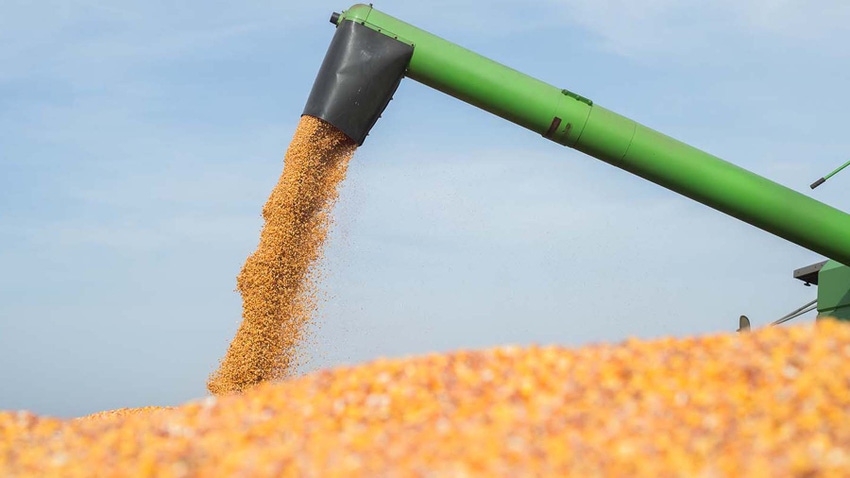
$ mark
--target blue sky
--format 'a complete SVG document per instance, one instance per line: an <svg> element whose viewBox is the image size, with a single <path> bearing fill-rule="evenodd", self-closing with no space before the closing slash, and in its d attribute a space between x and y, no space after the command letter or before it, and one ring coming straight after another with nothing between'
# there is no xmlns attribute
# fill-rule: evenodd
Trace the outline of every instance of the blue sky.
<svg viewBox="0 0 850 478"><path fill-rule="evenodd" d="M0 6L0 368L0 409L25 409L58 416L74 416L110 408L176 404L205 395L204 384L239 324L241 307L234 280L245 257L255 248L261 224L260 209L282 170L282 157L333 32L326 18L349 5L326 2L125 2L5 0ZM761 326L812 299L817 292L790 278L793 269L821 260L819 256L408 80L349 167L323 264L325 294L304 371L376 358L506 344L553 343L575 346L591 342L733 330L742 312ZM839 208L850 209L850 176L839 175L812 193L806 186L847 159L849 5L840 1L642 1L549 0L519 8L516 3L457 1L377 3L377 8L529 74L577 92L610 109Z"/></svg>

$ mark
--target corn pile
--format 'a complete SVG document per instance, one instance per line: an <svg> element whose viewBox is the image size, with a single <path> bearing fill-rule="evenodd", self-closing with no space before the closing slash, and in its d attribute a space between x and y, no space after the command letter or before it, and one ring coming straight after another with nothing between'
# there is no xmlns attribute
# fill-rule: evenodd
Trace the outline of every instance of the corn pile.
<svg viewBox="0 0 850 478"><path fill-rule="evenodd" d="M285 378L297 368L299 359L298 347L303 341L316 304L316 296L309 270L318 258L331 221L329 212L338 196L337 187L345 177L348 163L356 147L355 143L333 126L313 117L303 116L285 156L283 173L263 209L264 225L257 250L246 261L237 279L237 288L243 297L243 320L218 369L208 380L208 389L215 394L234 392L267 380Z"/></svg>
<svg viewBox="0 0 850 478"><path fill-rule="evenodd" d="M91 476L605 476L846 476L850 466L850 325L823 320L817 324L687 339L630 340L618 345L595 345L573 350L557 347L508 347L378 361L359 366L317 372L289 381L264 383L241 394L212 397L169 410L150 410L64 421L15 412L0 414L0 475Z"/></svg>

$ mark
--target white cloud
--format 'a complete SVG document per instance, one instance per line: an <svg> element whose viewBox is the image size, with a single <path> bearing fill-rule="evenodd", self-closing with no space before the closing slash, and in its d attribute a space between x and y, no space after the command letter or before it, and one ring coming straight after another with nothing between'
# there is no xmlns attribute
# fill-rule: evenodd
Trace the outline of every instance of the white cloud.
<svg viewBox="0 0 850 478"><path fill-rule="evenodd" d="M604 48L628 56L643 56L701 54L710 53L717 45L749 39L784 42L799 41L825 48L836 54L844 54L845 46L850 39L846 26L850 20L850 4L840 0L821 1L816 3L799 0L722 0L711 2L695 0L648 0L637 2L629 0L550 0L550 4L560 11L562 18L582 26L599 36Z"/></svg>
<svg viewBox="0 0 850 478"><path fill-rule="evenodd" d="M114 69L121 61L133 63L159 58L172 58L196 48L213 48L224 40L259 31L280 31L298 24L305 17L315 17L323 7L314 4L266 1L185 3L166 2L161 0L146 2L101 2L82 0L67 2L52 0L41 1L36 8L32 2L17 0L3 1L0 8L0 80L26 77L45 72L64 78L73 75L81 79L94 68L109 63L109 69Z"/></svg>
<svg viewBox="0 0 850 478"><path fill-rule="evenodd" d="M537 28L553 25L557 20L546 14L550 9L548 5L533 5L517 9L516 1L504 0L489 1L485 6L478 0L433 0L428 2L414 1L383 2L375 5L378 10L441 36L448 35L455 36L469 34L479 37L483 36L489 38L498 37L517 32L532 31Z"/></svg>

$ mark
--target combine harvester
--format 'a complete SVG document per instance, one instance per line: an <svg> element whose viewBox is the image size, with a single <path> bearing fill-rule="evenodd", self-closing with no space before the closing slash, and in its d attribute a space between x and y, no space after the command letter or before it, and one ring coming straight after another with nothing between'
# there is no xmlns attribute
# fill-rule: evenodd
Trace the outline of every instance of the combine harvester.
<svg viewBox="0 0 850 478"><path fill-rule="evenodd" d="M833 317L850 321L850 266L850 221L848 214L667 136L602 107L585 97L568 90L553 86L507 67L385 14L368 5L356 5L341 13L334 13L331 18L336 31L310 94L303 114L324 119L361 145L405 76L540 134L547 139L575 149L646 179L824 256L829 260L794 271L794 276L805 283L818 285L818 299L777 321L784 321L814 309L816 301L819 317ZM741 330L749 327L748 319L741 316ZM815 182L812 189L837 172L833 173Z"/></svg>

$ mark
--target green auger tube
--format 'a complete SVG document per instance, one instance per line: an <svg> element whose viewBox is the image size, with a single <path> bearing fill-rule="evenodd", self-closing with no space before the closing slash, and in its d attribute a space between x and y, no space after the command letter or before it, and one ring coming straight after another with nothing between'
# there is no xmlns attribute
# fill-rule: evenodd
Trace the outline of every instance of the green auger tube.
<svg viewBox="0 0 850 478"><path fill-rule="evenodd" d="M602 107L587 98L565 89L553 86L500 64L385 14L367 5L357 5L331 17L331 22L348 30L370 29L414 50L405 69L390 66L369 70L349 69L348 73L359 76L364 88L353 88L349 84L346 108L357 114L357 104L379 105L361 121L375 121L394 92L401 74L538 133L553 141L576 149L843 264L850 264L850 215L642 125ZM368 87L382 74L392 77L384 79L383 98L372 98ZM364 57L369 50L349 48L343 54ZM327 83L328 76L341 73L322 69L319 79ZM337 57L341 53L328 51L329 57Z"/></svg>

